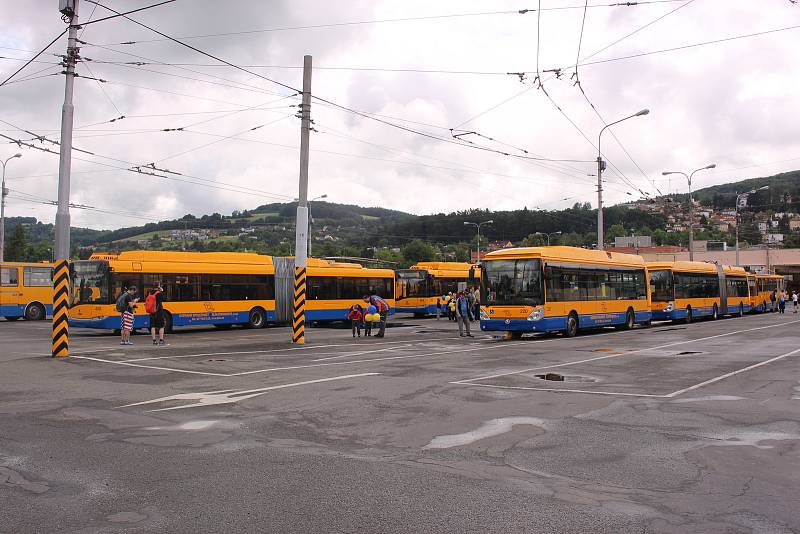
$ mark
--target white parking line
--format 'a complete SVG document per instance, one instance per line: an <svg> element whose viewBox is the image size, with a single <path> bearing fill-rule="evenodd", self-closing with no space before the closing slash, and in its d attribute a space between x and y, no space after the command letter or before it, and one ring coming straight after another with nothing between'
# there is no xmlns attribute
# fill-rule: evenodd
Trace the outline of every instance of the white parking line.
<svg viewBox="0 0 800 534"><path fill-rule="evenodd" d="M800 322L800 319L788 322L741 330L694 339L676 342L615 354L607 355L575 361L536 367L491 375L454 382L454 384L467 383L486 380L500 377L524 373L533 371L542 370L572 366L595 361L628 356L634 354L681 345L693 343L754 331L784 326L791 324Z"/></svg>
<svg viewBox="0 0 800 534"><path fill-rule="evenodd" d="M70 356L76 359L90 360L100 362L133 367L150 369L168 371L189 374L193 374L211 376L225 377L232 376L226 374L178 369L137 364L124 361L116 361L108 360L86 356Z"/></svg>

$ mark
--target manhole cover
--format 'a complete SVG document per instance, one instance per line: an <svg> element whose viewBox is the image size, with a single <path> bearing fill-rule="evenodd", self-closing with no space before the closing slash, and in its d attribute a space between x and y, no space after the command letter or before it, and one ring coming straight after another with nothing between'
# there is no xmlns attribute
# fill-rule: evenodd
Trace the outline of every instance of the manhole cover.
<svg viewBox="0 0 800 534"><path fill-rule="evenodd" d="M564 376L556 373L547 373L543 374L536 374L535 377L540 379L552 381L564 381Z"/></svg>
<svg viewBox="0 0 800 534"><path fill-rule="evenodd" d="M542 380L577 383L590 383L597 382L597 378L579 375L563 375L556 373L546 373L542 374L537 374L533 376L536 378Z"/></svg>

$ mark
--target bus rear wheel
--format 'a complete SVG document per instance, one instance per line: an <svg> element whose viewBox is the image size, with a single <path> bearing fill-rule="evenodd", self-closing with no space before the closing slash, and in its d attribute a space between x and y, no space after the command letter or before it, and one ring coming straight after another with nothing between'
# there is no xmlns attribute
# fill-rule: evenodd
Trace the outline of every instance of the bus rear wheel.
<svg viewBox="0 0 800 534"><path fill-rule="evenodd" d="M578 332L578 316L574 311L569 314L566 324L565 336L570 338L576 336Z"/></svg>
<svg viewBox="0 0 800 534"><path fill-rule="evenodd" d="M33 303L28 306L25 311L24 315L26 320L35 321L42 320L46 317L46 313L44 308L41 304Z"/></svg>
<svg viewBox="0 0 800 534"><path fill-rule="evenodd" d="M634 328L635 322L635 315L633 310L629 308L626 314L625 322L622 326L622 330L630 330Z"/></svg>
<svg viewBox="0 0 800 534"><path fill-rule="evenodd" d="M263 309L259 308L255 308L250 311L247 327L252 328L263 328L265 325L265 313Z"/></svg>

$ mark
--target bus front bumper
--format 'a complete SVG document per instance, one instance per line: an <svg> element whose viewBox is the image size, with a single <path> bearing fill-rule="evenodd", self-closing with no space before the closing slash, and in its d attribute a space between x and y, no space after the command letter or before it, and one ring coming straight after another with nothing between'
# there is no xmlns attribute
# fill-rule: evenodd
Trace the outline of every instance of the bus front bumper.
<svg viewBox="0 0 800 534"><path fill-rule="evenodd" d="M538 321L530 321L526 319L495 319L481 320L480 323L481 330L486 331L536 332L543 332L563 330L566 328L566 317L555 317L553 318L544 318Z"/></svg>

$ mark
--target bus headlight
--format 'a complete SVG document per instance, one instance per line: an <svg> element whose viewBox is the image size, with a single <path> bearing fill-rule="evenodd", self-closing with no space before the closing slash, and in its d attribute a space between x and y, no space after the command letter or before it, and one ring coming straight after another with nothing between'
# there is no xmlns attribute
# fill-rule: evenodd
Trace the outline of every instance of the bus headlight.
<svg viewBox="0 0 800 534"><path fill-rule="evenodd" d="M663 311L670 312L674 310L674 304L673 302L669 302Z"/></svg>
<svg viewBox="0 0 800 534"><path fill-rule="evenodd" d="M480 308L480 312L479 314L480 320L481 320L485 321L490 319L489 317L483 308Z"/></svg>
<svg viewBox="0 0 800 534"><path fill-rule="evenodd" d="M537 307L528 315L527 320L530 321L538 321L542 319L544 315L544 311L542 307Z"/></svg>

